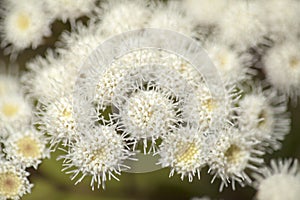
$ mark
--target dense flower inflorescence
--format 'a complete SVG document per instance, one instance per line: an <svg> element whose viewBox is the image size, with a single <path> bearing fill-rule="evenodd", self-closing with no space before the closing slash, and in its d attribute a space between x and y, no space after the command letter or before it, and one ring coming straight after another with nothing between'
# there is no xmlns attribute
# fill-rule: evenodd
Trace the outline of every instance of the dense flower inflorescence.
<svg viewBox="0 0 300 200"><path fill-rule="evenodd" d="M0 26L1 48L13 58L27 49L35 50L39 46L44 47L55 28L51 24L69 23L71 29L62 33L54 47L25 63L25 72L18 76L0 73L0 199L18 199L30 191L32 186L27 179L29 167L37 168L44 158L49 157L49 150L63 149L63 170L79 183L87 176L91 176L91 188L105 187L105 182L131 168L125 163L139 153L159 155L157 166L170 168L170 177L176 174L191 181L196 177L200 180L200 173L207 165L213 181L217 178L221 179L220 190L229 185L235 190L235 184L252 185L251 171L262 175L254 175L254 186L258 191L256 196L258 200L295 199L299 196L299 176L297 162L289 160L276 162L271 160L271 168L265 168L262 156L280 149L282 141L292 128L288 107L289 99L296 103L300 93L300 29L299 0L287 0L246 1L238 0L187 0L183 1L97 0L47 0L42 3L36 0L30 0L22 2L4 0L0 5ZM282 188L288 190L288 194L276 192Z"/></svg>

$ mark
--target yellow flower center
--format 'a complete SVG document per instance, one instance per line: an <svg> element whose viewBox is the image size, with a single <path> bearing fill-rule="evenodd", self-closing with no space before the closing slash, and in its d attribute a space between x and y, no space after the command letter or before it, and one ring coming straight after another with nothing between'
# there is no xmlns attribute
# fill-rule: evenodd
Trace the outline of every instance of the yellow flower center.
<svg viewBox="0 0 300 200"><path fill-rule="evenodd" d="M0 173L0 196L3 196L7 198L11 198L17 195L18 195L20 189L22 184L21 181L20 177L19 177L15 174L11 172L6 172L4 173Z"/></svg>
<svg viewBox="0 0 300 200"><path fill-rule="evenodd" d="M226 55L222 54L218 54L220 55L217 55L217 59L219 62L221 68L224 69L227 63L228 63L228 59Z"/></svg>
<svg viewBox="0 0 300 200"><path fill-rule="evenodd" d="M26 14L20 14L17 19L17 26L20 30L24 31L28 29L30 24L30 19L28 15Z"/></svg>
<svg viewBox="0 0 300 200"><path fill-rule="evenodd" d="M6 103L5 103L2 108L2 110L3 114L7 117L11 117L15 116L18 112L19 110L19 106L14 104Z"/></svg>
<svg viewBox="0 0 300 200"><path fill-rule="evenodd" d="M69 118L67 117L71 117L72 113L66 108L65 108L62 113L64 117Z"/></svg>
<svg viewBox="0 0 300 200"><path fill-rule="evenodd" d="M293 57L290 59L290 63L289 63L291 68L295 68L299 66L300 62L299 59L295 58L297 57Z"/></svg>
<svg viewBox="0 0 300 200"><path fill-rule="evenodd" d="M241 155L241 150L238 146L233 144L233 145L230 146L225 153L225 157L227 158L227 162L234 165L239 163Z"/></svg>
<svg viewBox="0 0 300 200"><path fill-rule="evenodd" d="M22 155L27 158L38 158L41 154L41 153L38 142L34 139L28 136L21 138L18 142L17 140L18 153Z"/></svg>
<svg viewBox="0 0 300 200"><path fill-rule="evenodd" d="M185 143L179 143L181 144L177 145L178 153L176 157L177 164L178 163L182 163L186 164L192 162L195 158L196 152L197 154L197 149L195 144L193 143L183 144Z"/></svg>
<svg viewBox="0 0 300 200"><path fill-rule="evenodd" d="M93 152L92 154L90 163L93 163L93 165L99 166L103 168L104 166L105 168L105 164L104 164L107 159L108 159L107 154L105 150L106 149L100 148L102 149L98 149L94 151Z"/></svg>
<svg viewBox="0 0 300 200"><path fill-rule="evenodd" d="M202 103L203 107L205 107L207 112L212 113L210 112L214 112L213 111L216 107L216 102L211 98L210 98L206 100Z"/></svg>

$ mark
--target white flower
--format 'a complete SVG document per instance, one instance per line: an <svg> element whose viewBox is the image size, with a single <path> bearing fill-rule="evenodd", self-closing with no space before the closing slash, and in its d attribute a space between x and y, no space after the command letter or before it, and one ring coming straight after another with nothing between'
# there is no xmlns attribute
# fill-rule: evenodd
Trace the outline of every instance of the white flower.
<svg viewBox="0 0 300 200"><path fill-rule="evenodd" d="M251 58L247 55L240 55L236 50L232 49L227 46L223 44L208 44L207 47L207 52L212 61L220 74L220 75L223 80L224 84L234 84L241 81L244 81L250 78L248 72L249 70L247 66Z"/></svg>
<svg viewBox="0 0 300 200"><path fill-rule="evenodd" d="M14 128L21 127L26 125L30 122L32 115L32 110L31 106L28 101L27 102L21 94L14 93L16 94L9 95L2 98L0 98L0 127L3 131L3 128L7 128L14 127ZM5 138L5 135L1 135L4 136Z"/></svg>
<svg viewBox="0 0 300 200"><path fill-rule="evenodd" d="M155 140L161 136L169 132L172 127L179 121L178 114L176 110L178 106L177 103L170 99L170 96L157 88L153 90L135 90L128 98L124 104L120 106L119 111L118 117L120 121L119 129L130 135L130 139L132 139L135 141L143 140L144 148L144 153L146 152L147 144L147 139L150 139L153 146L155 144Z"/></svg>
<svg viewBox="0 0 300 200"><path fill-rule="evenodd" d="M5 161L1 161L0 170L0 199L10 199L17 200L21 198L24 195L31 192L31 188L34 186L29 182L28 177L29 173L27 172L18 165L13 164L10 162Z"/></svg>
<svg viewBox="0 0 300 200"><path fill-rule="evenodd" d="M24 49L30 47L35 48L41 43L44 36L48 36L51 34L50 25L52 21L51 16L46 13L43 8L43 5L40 1L32 0L30 1L24 1L16 3L7 1L5 2L2 13L4 17L1 22L1 34L3 38L2 46L12 45L9 51L13 52L13 53Z"/></svg>
<svg viewBox="0 0 300 200"><path fill-rule="evenodd" d="M59 41L57 45L56 51L64 61L63 65L69 70L73 70L75 69L79 70L84 61L88 58L93 51L97 47L104 41L103 35L96 33L97 26L95 23L91 22L86 26L79 22L76 24L76 28L70 32L65 32L60 36Z"/></svg>
<svg viewBox="0 0 300 200"><path fill-rule="evenodd" d="M134 78L137 82L143 80L147 82L153 81L157 84L175 94L174 96L184 93L188 85L196 87L198 84L203 82L203 78L199 72L188 62L179 56L162 50L152 49L142 49L130 52L127 54L114 60L110 66L106 69L97 69L99 74L97 75L92 75L96 78L90 80L96 83L95 100L99 102L104 107L111 104L112 99L114 98L116 94L120 96L122 94L129 88L134 87L130 84L136 84L130 79ZM141 78L137 81L137 77Z"/></svg>
<svg viewBox="0 0 300 200"><path fill-rule="evenodd" d="M56 148L59 142L63 142L64 146L75 139L77 135L76 128L76 121L73 115L73 110L72 97L62 96L41 106L38 110L36 114L36 118L37 118L35 123L41 127L39 127L45 134L49 135L51 146L52 147Z"/></svg>
<svg viewBox="0 0 300 200"><path fill-rule="evenodd" d="M264 25L260 20L259 16L259 8L256 1L235 1L234 3L230 4L229 8L225 11L223 16L218 22L219 32L218 38L216 38L216 42L218 42L218 39L224 42L225 44L232 45L239 50L245 50L250 47L254 46L261 42L266 33L266 29Z"/></svg>
<svg viewBox="0 0 300 200"><path fill-rule="evenodd" d="M187 12L188 13L189 13L194 17L197 22L203 24L208 25L212 25L217 23L223 15L222 15L227 8L228 10L228 5L230 5L230 2L222 0L209 0L211 1L205 0L184 0L183 3L186 8Z"/></svg>
<svg viewBox="0 0 300 200"><path fill-rule="evenodd" d="M42 3L45 3L47 11L52 16L65 22L70 19L72 25L74 25L76 18L87 15L91 15L97 6L96 5L96 0L54 0L56 1L51 0L47 0Z"/></svg>
<svg viewBox="0 0 300 200"><path fill-rule="evenodd" d="M133 152L129 152L128 148L125 143L125 139L122 135L117 134L113 127L103 126L97 128L89 130L82 134L80 138L73 143L70 144L69 149L61 158L64 158L63 169L68 174L73 174L71 180L75 179L81 172L82 176L76 181L75 185L76 184L82 181L84 177L88 176L92 176L91 183L92 190L96 184L99 189L101 184L104 189L105 185L105 181L110 180L112 176L117 180L119 179L114 175L116 174L120 175L121 171L130 168L122 163L131 156Z"/></svg>
<svg viewBox="0 0 300 200"><path fill-rule="evenodd" d="M231 127L232 128L227 128L215 134L211 140L210 146L210 150L208 163L209 167L209 173L214 174L212 181L217 177L221 178L220 191L222 191L223 187L228 185L230 182L234 191L236 182L243 186L247 184L251 183L251 179L247 174L246 169L257 170L257 165L261 165L264 160L258 157L265 153L254 148L257 143L246 136L239 130L235 128Z"/></svg>
<svg viewBox="0 0 300 200"><path fill-rule="evenodd" d="M183 9L179 8L182 6L180 2L169 1L167 5L165 5L162 3L158 5L147 24L147 27L161 29L166 29L178 32L184 34L188 36L193 36L194 34L195 22L194 22L192 17L188 15L185 14Z"/></svg>
<svg viewBox="0 0 300 200"><path fill-rule="evenodd" d="M145 25L151 14L150 3L148 0L144 1L136 0L125 0L121 1L117 0L109 0L101 4L102 9L100 12L99 17L101 21L101 24L99 24L99 31L103 32L106 35L110 36L121 33L127 31L138 29L145 28Z"/></svg>
<svg viewBox="0 0 300 200"><path fill-rule="evenodd" d="M27 168L32 166L36 169L39 164L41 163L42 159L46 158L50 156L49 151L46 146L47 142L46 138L41 133L37 131L32 128L27 129L23 128L19 131L13 129L6 141L5 139L4 146L5 146L4 151L6 154L6 158Z"/></svg>
<svg viewBox="0 0 300 200"><path fill-rule="evenodd" d="M196 124L203 127L210 128L217 130L217 129L222 128L226 121L231 121L234 117L234 112L238 109L233 105L236 104L240 96L240 92L236 91L236 87L232 87L228 89L224 86L224 90L225 92L224 96L216 96L211 92L209 87L205 84L199 84L193 92L194 93L193 98L189 101L184 103L183 110L183 116Z"/></svg>
<svg viewBox="0 0 300 200"><path fill-rule="evenodd" d="M202 167L206 164L207 158L208 149L205 143L205 138L201 132L201 129L194 128L188 127L181 127L176 129L172 132L162 137L162 142L159 148L158 153L160 157L158 164L160 164L164 167L171 167L170 176L173 176L175 172L181 175L182 180L187 176L190 183L196 175L200 180L200 171Z"/></svg>
<svg viewBox="0 0 300 200"><path fill-rule="evenodd" d="M258 1L261 12L258 17L266 26L268 30L268 37L277 42L283 41L290 38L290 36L295 36L298 32L299 34L300 24L299 12L300 6L300 2L296 0L267 0L263 1Z"/></svg>
<svg viewBox="0 0 300 200"><path fill-rule="evenodd" d="M239 102L238 118L238 124L242 130L253 130L250 132L255 139L262 142L261 144L270 148L274 150L278 150L281 146L280 142L284 139L285 135L289 133L291 124L291 120L289 118L289 114L287 111L287 98L283 95L279 94L274 88L268 88L264 90L262 87L256 84L252 86L252 91L244 96Z"/></svg>
<svg viewBox="0 0 300 200"><path fill-rule="evenodd" d="M272 47L263 58L264 64L264 68L267 79L275 88L295 99L300 95L300 46L299 44L300 40L291 40L283 43L279 45Z"/></svg>
<svg viewBox="0 0 300 200"><path fill-rule="evenodd" d="M50 101L55 99L63 94L68 94L72 91L74 84L74 78L73 74L74 74L72 70L68 71L64 64L63 60L58 57L57 54L52 51L48 51L45 57L38 56L27 64L28 71L21 77L21 80L24 85L24 90L32 99L37 100L37 99L41 102L46 101Z"/></svg>
<svg viewBox="0 0 300 200"><path fill-rule="evenodd" d="M290 200L295 200L299 199L300 193L300 176L299 169L298 160L294 159L281 159L277 160L271 160L271 167L265 167L261 169L261 174L255 174L253 175L256 180L254 186L257 190L256 199L261 200L283 200L281 199Z"/></svg>
<svg viewBox="0 0 300 200"><path fill-rule="evenodd" d="M194 87L198 87L198 85L204 83L204 78L202 74L189 62L182 57L178 55L169 53L169 52L168 52L163 51L159 52L159 58L157 62L157 64L163 65L173 70L179 74L188 84Z"/></svg>

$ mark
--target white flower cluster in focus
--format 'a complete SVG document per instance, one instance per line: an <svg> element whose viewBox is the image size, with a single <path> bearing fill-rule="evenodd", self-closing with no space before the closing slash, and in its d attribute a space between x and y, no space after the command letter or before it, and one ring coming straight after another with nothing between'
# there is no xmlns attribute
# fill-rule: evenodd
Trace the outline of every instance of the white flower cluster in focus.
<svg viewBox="0 0 300 200"><path fill-rule="evenodd" d="M4 0L0 5L0 27L1 47L4 53L9 54L12 61L28 49L34 51L45 43L52 33L52 25L59 20L70 25L70 29L63 32L52 48L26 62L21 76L0 72L0 199L18 199L31 190L32 186L29 182L27 169L31 167L37 169L42 160L50 156L50 151L62 150L63 170L79 183L86 177L91 176L91 189L105 187L105 182L113 178L119 180L117 176L129 169L126 161L135 160L138 153L158 155L157 165L170 169L170 177L178 174L182 180L193 181L200 178L200 172L206 170L212 177L212 182L220 180L220 191L230 185L235 191L236 183L242 186L251 185L257 190L256 198L260 200L273 200L282 199L297 200L300 187L297 160L271 161L271 168L265 168L264 156L282 149L282 142L292 129L289 105L291 101L295 106L300 95L300 0L294 0L227 0L186 0L182 1L130 0L47 0L42 3L37 0L20 1ZM162 36L168 31L177 33L184 38L188 38L204 50L200 57L186 41ZM149 46L138 46L143 40L126 37L137 30L141 31L143 39L151 41ZM162 45L177 47L176 51L162 48L152 48ZM147 35L147 30L161 30L161 34ZM203 59L206 55L209 60L199 64L195 61ZM277 192L283 187L289 192ZM138 48L128 48L137 44ZM115 56L116 51L123 53ZM198 55L191 59L189 55Z"/></svg>

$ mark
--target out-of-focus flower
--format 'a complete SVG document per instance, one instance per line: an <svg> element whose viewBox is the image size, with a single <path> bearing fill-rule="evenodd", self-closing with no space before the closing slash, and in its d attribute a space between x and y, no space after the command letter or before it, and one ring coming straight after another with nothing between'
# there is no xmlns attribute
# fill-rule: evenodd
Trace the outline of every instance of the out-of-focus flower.
<svg viewBox="0 0 300 200"><path fill-rule="evenodd" d="M273 159L270 167L265 167L260 169L260 174L255 174L253 175L255 179L254 186L257 190L256 197L259 200L279 200L283 199L290 200L298 200L300 193L300 175L299 171L298 160L294 159L286 159L282 160L282 159L277 160Z"/></svg>
<svg viewBox="0 0 300 200"><path fill-rule="evenodd" d="M2 130L0 135L4 137L8 136L4 133L3 129L8 129L13 126L16 127L22 127L28 125L32 117L32 108L29 102L20 94L15 93L15 94L5 96L0 98L0 127Z"/></svg>
<svg viewBox="0 0 300 200"><path fill-rule="evenodd" d="M266 75L268 81L277 89L291 97L294 100L296 100L300 94L300 40L298 39L290 40L278 45L276 45L269 50L265 55L263 59L264 63L264 68Z"/></svg>
<svg viewBox="0 0 300 200"><path fill-rule="evenodd" d="M34 0L23 2L14 3L16 2L5 1L2 6L1 12L4 16L1 22L1 26L0 32L3 39L1 43L2 47L6 47L8 44L7 51L14 53L29 47L35 48L42 43L44 36L50 36L51 32L50 26L52 22L52 17L45 12L44 11L42 2Z"/></svg>
<svg viewBox="0 0 300 200"><path fill-rule="evenodd" d="M247 48L255 46L261 42L263 42L264 37L267 33L265 25L261 22L259 16L258 18L259 12L259 8L256 1L235 1L225 10L224 14L217 23L219 28L218 35L215 41L221 41L230 46L230 45L234 46L238 50L242 51L247 49Z"/></svg>
<svg viewBox="0 0 300 200"><path fill-rule="evenodd" d="M106 36L110 36L121 33L127 31L144 28L151 14L151 8L150 1L130 0L121 1L117 0L109 0L105 2L102 2L101 6L102 8L98 16L101 22L99 31L100 31Z"/></svg>

